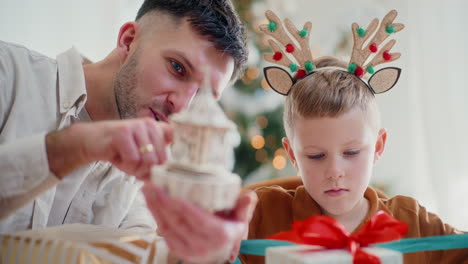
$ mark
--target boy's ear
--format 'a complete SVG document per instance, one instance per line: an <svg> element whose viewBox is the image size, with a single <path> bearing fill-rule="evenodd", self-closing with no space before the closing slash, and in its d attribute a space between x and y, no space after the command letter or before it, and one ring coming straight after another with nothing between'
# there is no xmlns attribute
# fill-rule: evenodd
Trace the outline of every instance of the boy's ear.
<svg viewBox="0 0 468 264"><path fill-rule="evenodd" d="M293 150L291 146L291 143L287 137L283 137L282 140L283 147L284 147L288 156L288 157L296 169L297 171L298 169L298 168L295 156Z"/></svg>
<svg viewBox="0 0 468 264"><path fill-rule="evenodd" d="M278 93L282 95L288 95L289 92L294 83L294 81L287 71L279 67L273 66L269 66L271 67L265 67L264 70L264 75L267 82L272 89Z"/></svg>
<svg viewBox="0 0 468 264"><path fill-rule="evenodd" d="M384 151L387 138L387 134L386 130L382 128L379 131L377 139L375 146L374 156L374 160L373 163L375 164L378 160L382 156Z"/></svg>

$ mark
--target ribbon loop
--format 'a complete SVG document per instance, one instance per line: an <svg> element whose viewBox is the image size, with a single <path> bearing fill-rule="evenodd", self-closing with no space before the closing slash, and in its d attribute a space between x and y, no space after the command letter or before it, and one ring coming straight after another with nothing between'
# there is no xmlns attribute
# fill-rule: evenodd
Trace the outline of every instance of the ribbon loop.
<svg viewBox="0 0 468 264"><path fill-rule="evenodd" d="M278 233L266 238L277 240L283 240L301 244L314 245L318 245L330 249L346 249L353 255L353 263L358 264L367 264L380 263L379 258L364 251L361 248L373 243L387 242L400 239L408 232L408 225L405 223L396 219L383 211L379 211L356 232L352 234L346 231L343 225L331 217L322 215L310 217L304 220L294 222L291 230Z"/></svg>

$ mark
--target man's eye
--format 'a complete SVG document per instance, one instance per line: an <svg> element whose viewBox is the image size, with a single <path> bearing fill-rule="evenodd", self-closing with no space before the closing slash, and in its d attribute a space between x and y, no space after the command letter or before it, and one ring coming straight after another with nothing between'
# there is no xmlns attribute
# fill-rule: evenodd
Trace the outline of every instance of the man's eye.
<svg viewBox="0 0 468 264"><path fill-rule="evenodd" d="M307 157L310 159L320 159L324 157L326 155L322 154L319 154L315 155L308 155Z"/></svg>
<svg viewBox="0 0 468 264"><path fill-rule="evenodd" d="M183 66L177 62L175 61L171 61L171 65L174 70L179 74L182 75L184 75L185 71Z"/></svg>
<svg viewBox="0 0 468 264"><path fill-rule="evenodd" d="M358 150L354 150L356 151L347 151L343 153L347 156L354 156L360 153L360 151Z"/></svg>

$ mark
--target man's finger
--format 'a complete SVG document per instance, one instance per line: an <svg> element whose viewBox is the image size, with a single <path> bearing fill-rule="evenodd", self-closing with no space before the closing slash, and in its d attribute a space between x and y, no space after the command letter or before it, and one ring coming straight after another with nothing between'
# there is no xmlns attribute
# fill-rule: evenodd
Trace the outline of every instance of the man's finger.
<svg viewBox="0 0 468 264"><path fill-rule="evenodd" d="M178 234L171 231L171 226L166 218L163 213L165 209L164 204L158 197L159 187L150 183L146 183L142 189L147 203L147 205L156 221L158 225L158 231L166 240L170 244L173 250L187 250L185 239Z"/></svg>
<svg viewBox="0 0 468 264"><path fill-rule="evenodd" d="M180 212L183 212L183 216L188 219L186 221L189 227L194 231L191 231L199 236L204 237L212 243L214 244L218 243L223 244L228 240L224 227L224 220L200 208L195 205L188 202L179 200ZM218 233L215 236L214 233Z"/></svg>
<svg viewBox="0 0 468 264"><path fill-rule="evenodd" d="M139 164L139 153L138 148L135 144L133 140L133 136L128 134L124 131L122 131L113 140L111 148L118 153L115 154L119 157L117 159L118 163L120 169L129 174L133 175L137 168Z"/></svg>
<svg viewBox="0 0 468 264"><path fill-rule="evenodd" d="M157 186L153 184L156 198L158 202L158 208L156 213L160 219L164 221L167 225L167 229L175 230L173 231L181 235L187 236L187 234L195 238L200 235L196 231L197 229L193 227L190 223L192 218L190 212L184 211L180 201L175 199L170 198L167 193Z"/></svg>
<svg viewBox="0 0 468 264"><path fill-rule="evenodd" d="M142 191L144 195L146 202L148 208L155 219L158 225L158 228L164 226L164 224L159 217L157 213L158 210L160 206L159 207L158 201L156 197L156 193L153 184L149 182L145 182L144 186L142 187Z"/></svg>
<svg viewBox="0 0 468 264"><path fill-rule="evenodd" d="M166 141L164 138L164 132L162 128L159 124L153 121L149 124L148 129L149 137L151 141L155 148L154 148L158 159L157 164L161 164L165 162L167 159L166 147L168 143Z"/></svg>
<svg viewBox="0 0 468 264"><path fill-rule="evenodd" d="M241 240L240 240L236 242L232 250L231 251L231 255L230 253L229 260L230 262L234 262L239 253L241 242Z"/></svg>
<svg viewBox="0 0 468 264"><path fill-rule="evenodd" d="M240 195L237 201L236 206L234 209L234 215L236 220L245 221L250 221L251 218L258 200L258 198L255 192L249 190L240 194Z"/></svg>
<svg viewBox="0 0 468 264"><path fill-rule="evenodd" d="M158 123L160 126L160 127L162 130L163 134L163 138L166 144L172 144L173 141L174 129L172 125L160 122Z"/></svg>

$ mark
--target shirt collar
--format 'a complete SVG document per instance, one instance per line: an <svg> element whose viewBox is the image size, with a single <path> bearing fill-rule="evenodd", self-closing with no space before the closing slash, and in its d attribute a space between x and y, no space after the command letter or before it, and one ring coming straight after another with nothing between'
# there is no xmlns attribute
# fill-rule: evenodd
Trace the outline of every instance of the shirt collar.
<svg viewBox="0 0 468 264"><path fill-rule="evenodd" d="M72 48L63 53L62 53L57 56L58 73L59 97L60 113L66 113L71 107L76 107L76 113L79 113L83 107L86 101L86 88L83 68L82 63L83 59L75 47Z"/></svg>

